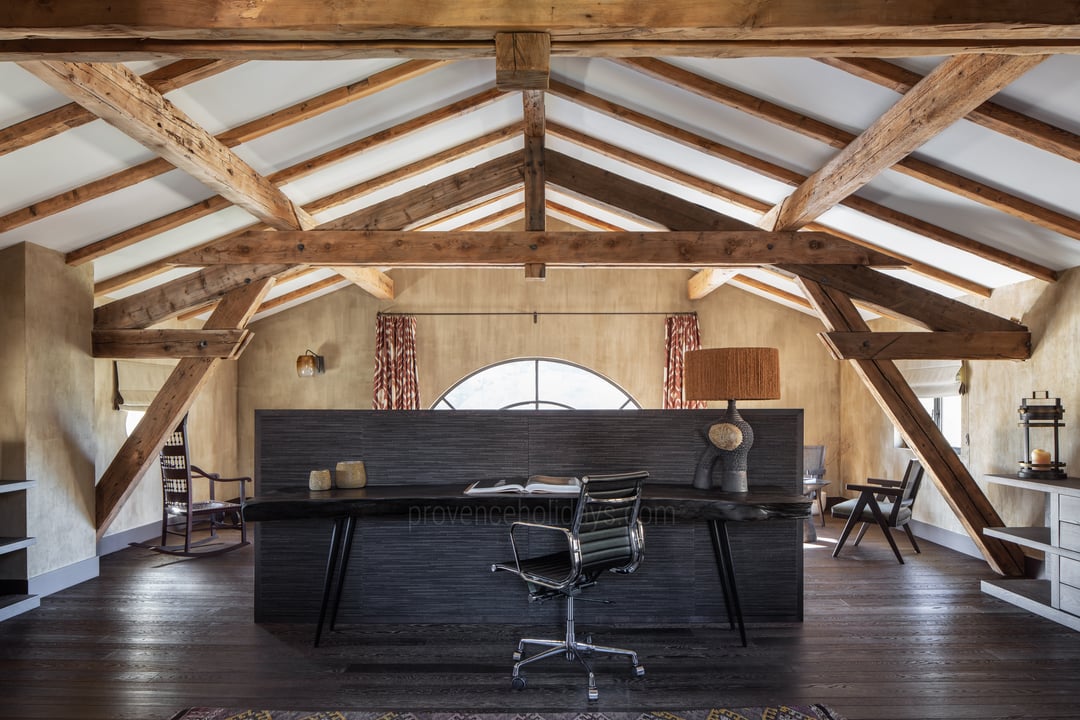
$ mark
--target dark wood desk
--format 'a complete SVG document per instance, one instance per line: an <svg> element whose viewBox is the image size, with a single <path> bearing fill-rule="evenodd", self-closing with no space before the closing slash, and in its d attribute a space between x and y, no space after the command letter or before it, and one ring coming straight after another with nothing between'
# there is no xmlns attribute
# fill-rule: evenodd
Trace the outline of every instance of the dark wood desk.
<svg viewBox="0 0 1080 720"><path fill-rule="evenodd" d="M410 522L422 522L436 510L444 514L497 515L504 524L517 517L536 518L538 513L552 519L568 516L576 496L499 494L464 496L462 483L401 486L372 486L361 489L318 491L281 491L247 500L244 517L253 522L323 519L333 520L333 526L325 571L322 603L315 636L318 645L328 608L333 629L353 542L357 517L391 517ZM656 483L645 486L641 518L647 525L658 522L707 522L730 625L738 624L742 644L746 646L746 634L735 579L735 572L727 526L729 522L750 522L776 520L809 519L811 502L807 496L757 490L743 494L698 490L688 486Z"/></svg>

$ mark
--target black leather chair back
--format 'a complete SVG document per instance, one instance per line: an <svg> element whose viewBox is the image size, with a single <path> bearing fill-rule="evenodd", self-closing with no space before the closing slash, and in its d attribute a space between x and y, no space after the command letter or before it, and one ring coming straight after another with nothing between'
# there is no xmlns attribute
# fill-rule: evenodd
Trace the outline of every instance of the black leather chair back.
<svg viewBox="0 0 1080 720"><path fill-rule="evenodd" d="M632 572L641 561L644 541L643 528L639 519L642 488L648 473L644 471L617 475L589 476L582 478L582 487L571 531L579 545L582 573L593 576L605 570Z"/></svg>

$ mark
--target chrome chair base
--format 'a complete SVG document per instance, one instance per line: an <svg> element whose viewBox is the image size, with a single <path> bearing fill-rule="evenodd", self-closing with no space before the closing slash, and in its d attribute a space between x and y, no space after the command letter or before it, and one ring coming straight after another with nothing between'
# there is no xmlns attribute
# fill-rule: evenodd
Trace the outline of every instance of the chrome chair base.
<svg viewBox="0 0 1080 720"><path fill-rule="evenodd" d="M519 642L517 650L513 654L514 663L510 685L515 689L524 689L526 685L525 677L521 673L522 667L534 662L559 655L564 654L568 661L578 661L586 670L588 677L587 696L590 701L598 700L598 691L592 666L588 658L595 655L617 655L626 657L630 660L634 677L642 677L646 672L635 651L593 644L591 637L587 635L584 643L576 640L574 618L574 596L567 595L566 637L562 640L524 638ZM547 648L526 658L525 650L529 645Z"/></svg>

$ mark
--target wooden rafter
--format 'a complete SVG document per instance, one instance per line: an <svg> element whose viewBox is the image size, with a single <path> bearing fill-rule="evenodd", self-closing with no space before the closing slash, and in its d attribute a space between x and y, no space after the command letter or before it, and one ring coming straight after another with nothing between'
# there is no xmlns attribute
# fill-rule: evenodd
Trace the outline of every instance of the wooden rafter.
<svg viewBox="0 0 1080 720"><path fill-rule="evenodd" d="M853 367L924 466L947 502L993 569L1004 576L1020 576L1024 575L1024 558L1019 546L986 536L981 532L987 527L1002 526L1003 522L958 456L941 433L892 360L851 360ZM840 291L803 279L803 287L830 332L869 332L869 328L859 315L850 299Z"/></svg>
<svg viewBox="0 0 1080 720"><path fill-rule="evenodd" d="M625 59L622 63L638 71L697 95L749 114L758 118L839 149L849 147L857 139L854 134L823 122L657 59ZM982 182L914 157L901 157L891 169L983 205L1047 229L1080 239L1080 220L1050 209ZM952 77L965 91L971 69L960 67ZM936 134L940 129L927 125L923 141L931 134ZM1037 62L1030 58L1021 62ZM912 141L919 136L912 134Z"/></svg>
<svg viewBox="0 0 1080 720"><path fill-rule="evenodd" d="M256 266L221 266L193 272L144 291L97 307L94 311L94 329L143 329L177 316L193 307L200 307L217 301L230 291L241 286L255 283L267 278L274 277L290 269L289 265L276 264Z"/></svg>
<svg viewBox="0 0 1080 720"><path fill-rule="evenodd" d="M1042 56L1021 57L970 55L947 58L853 141L804 182L786 199L763 218L762 227L796 229L812 221L866 184L883 170L895 164L942 130L961 118L992 95L1043 60Z"/></svg>
<svg viewBox="0 0 1080 720"><path fill-rule="evenodd" d="M76 63L35 62L21 65L58 91L63 93L181 169L187 172L235 204L247 210L271 227L282 229L311 228L315 223L308 215L294 205L278 188L248 165L125 66Z"/></svg>
<svg viewBox="0 0 1080 720"><path fill-rule="evenodd" d="M803 278L838 289L872 307L897 314L911 322L930 330L953 331L1027 331L1022 325L959 301L936 294L887 274L853 266L820 266L781 264L778 268Z"/></svg>
<svg viewBox="0 0 1080 720"><path fill-rule="evenodd" d="M137 426L127 439L103 474L95 489L95 512L98 538L102 537L135 487L139 479L155 460L165 440L188 410L213 369L222 361L218 358L188 357L180 360L152 402ZM221 301L205 325L206 330L242 330L275 280L264 278L230 291Z"/></svg>
<svg viewBox="0 0 1080 720"><path fill-rule="evenodd" d="M1029 359L1031 355L1031 333L1018 331L926 332L880 332L834 332L822 333L821 338L835 359L843 360L949 359L984 360L1018 360Z"/></svg>
<svg viewBox="0 0 1080 720"><path fill-rule="evenodd" d="M76 103L70 103L9 126L0 129L0 156L55 136L61 133L98 119L95 115ZM151 87L163 94L215 75L240 65L243 61L199 60L178 61L145 74L143 78ZM9 230L0 219L0 230Z"/></svg>
<svg viewBox="0 0 1080 720"><path fill-rule="evenodd" d="M257 41L306 42L392 41L403 49L438 42L484 41L490 46L495 33L511 28L519 32L551 33L553 43L596 45L597 36L606 41L720 41L850 43L863 36L906 45L938 43L970 50L995 39L995 47L1023 41L1043 45L1078 36L1080 24L1071 6L1048 0L1000 0L994 3L959 3L943 14L935 3L913 2L899 6L879 0L853 0L838 6L807 2L773 3L767 9L735 3L684 3L665 6L661 20L635 3L601 3L590 0L554 0L543 5L482 1L444 5L396 0L369 0L363 4L329 3L314 7L285 0L263 0L255 13L244 0L225 0L172 3L167 0L134 0L107 5L85 2L50 5L15 3L0 9L0 38L19 40L31 38L76 40L155 39L167 28L169 39L197 41L207 45Z"/></svg>
<svg viewBox="0 0 1080 720"><path fill-rule="evenodd" d="M783 263L814 263L854 265L895 265L895 259L822 233L804 232L779 233L741 229L737 230L668 232L544 232L378 231L368 230L350 231L318 230L312 231L248 232L227 243L219 243L204 250L178 254L178 263L198 266L225 264L305 264L313 266L363 265L392 267L517 265L536 264L605 267L699 267L709 265L754 265Z"/></svg>
<svg viewBox="0 0 1080 720"><path fill-rule="evenodd" d="M290 166L268 176L270 181L278 185L293 182L348 158L406 137L412 133L487 106L502 96L491 88L448 105ZM378 177L337 191L305 206L305 211L311 214L323 212L398 181L502 141L515 133L516 125L503 128ZM66 258L69 263L78 264L127 247L158 234L226 208L231 204L223 197L217 196L126 230L71 252ZM107 284L104 289L95 288L95 294L111 291Z"/></svg>
<svg viewBox="0 0 1080 720"><path fill-rule="evenodd" d="M1008 137L1060 156L1073 162L1080 162L1080 135L995 103L988 101L978 106L967 115L966 119ZM907 92L922 79L921 75L893 63L874 58L823 58L822 62L902 94Z"/></svg>
<svg viewBox="0 0 1080 720"><path fill-rule="evenodd" d="M272 228L280 230L310 229L316 225L314 218L290 200L273 182L250 167L223 143L195 123L143 80L123 66L103 66L73 63L27 63L22 66L175 165L192 175L234 204L244 208ZM393 282L375 270L359 272L351 269L340 273L377 297L393 298ZM287 119L275 118L271 125L280 126L291 121L291 113Z"/></svg>
<svg viewBox="0 0 1080 720"><path fill-rule="evenodd" d="M216 138L224 147L232 148L293 124L312 118L383 89L390 87L438 67L439 63L428 61L415 61L398 65L358 81L347 84L218 134ZM173 163L158 158L115 173L11 212L0 218L0 233L73 208L79 205L161 175L173 169ZM66 261L74 265L96 259L108 250L126 246L146 236L134 231L126 231L113 238L98 242L68 253ZM161 232L176 227L194 213L181 210L147 223ZM218 195L191 207L204 215L227 207L230 202ZM271 181L279 185L286 181L271 176Z"/></svg>
<svg viewBox="0 0 1080 720"><path fill-rule="evenodd" d="M798 186L806 182L807 177L783 167L612 102L560 82L552 81L550 92L585 107L682 145L786 184ZM914 232L934 241L956 248L1043 280L1056 280L1057 274L1050 268L946 229L896 211L860 197L852 195L844 199L842 204L872 217Z"/></svg>
<svg viewBox="0 0 1080 720"><path fill-rule="evenodd" d="M247 342L250 331L245 329L149 329L129 329L125 330L94 330L92 336L92 349L94 357L103 358L169 358L202 357L227 359L236 357L239 351Z"/></svg>
<svg viewBox="0 0 1080 720"><path fill-rule="evenodd" d="M720 198L737 206L762 214L772 208L771 204L719 185L601 140L560 124L552 123L547 127L550 134L659 176L663 178ZM889 254L907 265L907 269L917 273L971 293L987 297L991 294L990 288L949 272L937 266L919 262L907 256L879 246L850 234L841 232L817 223L811 223L805 228L809 230L828 232L851 242ZM690 299L699 299L719 286L710 276L720 271L704 270L693 280L690 289Z"/></svg>

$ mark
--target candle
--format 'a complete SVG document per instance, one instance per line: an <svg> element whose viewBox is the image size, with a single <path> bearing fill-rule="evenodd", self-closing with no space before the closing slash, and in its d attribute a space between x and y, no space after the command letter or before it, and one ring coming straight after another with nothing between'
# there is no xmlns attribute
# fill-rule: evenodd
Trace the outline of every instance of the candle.
<svg viewBox="0 0 1080 720"><path fill-rule="evenodd" d="M365 467L363 461L340 461L336 467L336 484L338 488L361 488L366 486L367 480Z"/></svg>
<svg viewBox="0 0 1080 720"><path fill-rule="evenodd" d="M1031 451L1031 463L1034 468L1049 468L1051 460L1051 456L1049 451L1039 448L1038 448Z"/></svg>
<svg viewBox="0 0 1080 720"><path fill-rule="evenodd" d="M331 473L327 468L320 470L311 470L309 476L309 489L313 491L323 491L331 489Z"/></svg>

